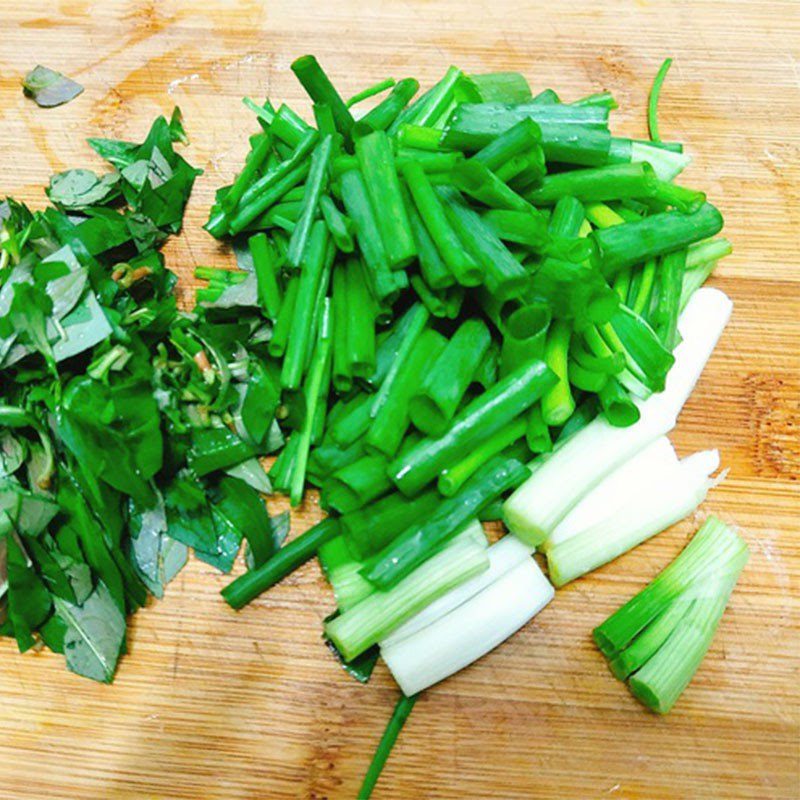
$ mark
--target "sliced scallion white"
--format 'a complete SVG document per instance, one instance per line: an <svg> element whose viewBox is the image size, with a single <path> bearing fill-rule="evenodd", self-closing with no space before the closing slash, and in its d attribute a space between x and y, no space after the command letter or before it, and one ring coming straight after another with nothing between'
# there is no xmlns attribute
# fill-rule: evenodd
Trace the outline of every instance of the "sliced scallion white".
<svg viewBox="0 0 800 800"><path fill-rule="evenodd" d="M679 460L669 439L665 436L661 436L611 473L596 487L581 499L556 527L541 547L546 551L558 543L575 535L593 524L598 520L616 512L629 502L636 493L636 488L644 481L656 480L668 470L677 466Z"/></svg>
<svg viewBox="0 0 800 800"><path fill-rule="evenodd" d="M489 568L440 597L402 625L381 642L381 647L393 646L439 619L473 597L523 561L531 557L533 549L515 537L510 535L504 537L490 547L488 551L489 559Z"/></svg>
<svg viewBox="0 0 800 800"><path fill-rule="evenodd" d="M401 624L446 592L488 568L488 543L482 529L470 526L455 537L449 544L422 564L388 591L375 591L360 602L324 624L325 632L348 662L384 638Z"/></svg>
<svg viewBox="0 0 800 800"><path fill-rule="evenodd" d="M381 647L382 656L405 695L415 694L444 679L474 662L507 639L551 601L555 591L532 558L526 558L476 595L433 623L392 645Z"/></svg>
<svg viewBox="0 0 800 800"><path fill-rule="evenodd" d="M537 546L544 542L572 508L607 475L659 437L669 432L674 426L680 411L695 385L729 318L732 304L725 294L714 289L699 289L690 300L679 321L679 331L683 340L674 351L675 363L667 377L665 391L637 403L641 413L639 421L626 428L616 428L600 417L578 432L545 458L532 463L533 475L511 495L504 505L504 518L510 530L528 544Z"/></svg>
<svg viewBox="0 0 800 800"><path fill-rule="evenodd" d="M704 500L708 490L714 483L710 476L719 466L719 451L713 450L693 454L657 475L642 474L631 487L630 499L625 505L554 545L547 550L548 567L551 580L556 587L560 587L614 559L683 518L692 511Z"/></svg>

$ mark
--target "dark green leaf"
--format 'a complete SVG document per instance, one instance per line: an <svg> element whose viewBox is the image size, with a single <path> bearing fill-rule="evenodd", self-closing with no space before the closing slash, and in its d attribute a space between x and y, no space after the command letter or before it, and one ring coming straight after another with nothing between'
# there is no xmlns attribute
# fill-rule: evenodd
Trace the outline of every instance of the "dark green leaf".
<svg viewBox="0 0 800 800"><path fill-rule="evenodd" d="M107 587L101 582L81 606L70 603L60 598L55 599L56 612L67 625L64 640L64 650L68 668L78 674L102 682L110 683L113 679L124 642L126 626L125 618L116 605Z"/></svg>
<svg viewBox="0 0 800 800"><path fill-rule="evenodd" d="M8 602L8 615L20 652L24 652L33 646L35 642L33 634L48 616L52 604L51 597L44 584L34 570L33 566L14 533L9 531L5 534L7 541Z"/></svg>

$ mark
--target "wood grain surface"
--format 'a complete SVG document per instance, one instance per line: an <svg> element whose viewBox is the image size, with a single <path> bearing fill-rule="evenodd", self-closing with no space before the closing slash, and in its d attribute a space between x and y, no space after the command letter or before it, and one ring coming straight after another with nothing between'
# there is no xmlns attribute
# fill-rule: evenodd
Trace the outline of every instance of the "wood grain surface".
<svg viewBox="0 0 800 800"><path fill-rule="evenodd" d="M798 483L800 379L800 66L800 4L795 0L528 2L505 0L275 2L51 0L5 0L0 6L0 190L39 207L49 173L71 167L100 165L83 140L90 135L141 138L153 116L181 105L191 140L186 156L205 169L191 200L184 233L166 249L186 302L191 298L193 265L231 263L231 256L200 229L213 194L241 165L254 120L238 100L245 94L285 99L306 112L309 108L288 67L294 56L315 52L346 95L386 75L415 75L428 85L452 62L470 71L521 69L536 89L553 86L567 99L607 88L620 100L613 127L625 135L644 136L646 95L653 75L665 55L676 59L661 100L662 135L684 141L696 160L684 177L721 207L736 250L711 281L735 299L734 317L674 433L679 453L719 446L729 478L710 494L700 513L559 593L553 603L515 637L477 664L430 691L419 702L379 784L376 798L693 798L798 798L800 688ZM12 642L0 643L0 798L46 800L353 798L398 692L383 666L366 688L351 680L335 665L320 638L320 624L333 605L316 565L308 565L241 613L230 611L217 594L227 579L195 561L170 588L165 599L139 613L132 624L131 647L113 686L100 686L67 673L59 656L16 653ZM643 710L610 674L590 638L592 628L651 579L682 548L701 515L711 510L741 526L753 552L707 658L672 714L662 719ZM20 77L38 62L62 71L86 85L86 92L66 107L43 111L21 96ZM293 533L303 532L320 514L312 499L294 516Z"/></svg>

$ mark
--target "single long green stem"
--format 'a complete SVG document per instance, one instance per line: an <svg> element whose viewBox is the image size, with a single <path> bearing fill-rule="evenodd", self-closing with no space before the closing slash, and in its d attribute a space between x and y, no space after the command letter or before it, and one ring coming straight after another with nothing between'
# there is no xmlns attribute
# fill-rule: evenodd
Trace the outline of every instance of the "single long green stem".
<svg viewBox="0 0 800 800"><path fill-rule="evenodd" d="M392 749L399 735L419 696L413 694L410 698L402 694L395 707L394 711L384 732L362 783L358 796L359 800L369 800Z"/></svg>

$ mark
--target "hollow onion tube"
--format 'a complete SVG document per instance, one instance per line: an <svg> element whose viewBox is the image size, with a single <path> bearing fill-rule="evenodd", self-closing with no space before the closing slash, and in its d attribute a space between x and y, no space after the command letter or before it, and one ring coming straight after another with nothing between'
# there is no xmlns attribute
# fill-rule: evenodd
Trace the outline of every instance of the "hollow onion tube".
<svg viewBox="0 0 800 800"><path fill-rule="evenodd" d="M405 78L395 84L388 96L361 118L356 124L356 134L362 134L367 131L386 130L393 122L410 101L419 89L419 82L413 78Z"/></svg>
<svg viewBox="0 0 800 800"><path fill-rule="evenodd" d="M457 415L448 431L438 439L424 439L403 456L392 462L389 469L390 476L399 489L411 497L433 480L449 464L467 454L472 448L534 404L554 383L556 378L543 362L536 360L527 363L498 381L494 386L471 402Z"/></svg>
<svg viewBox="0 0 800 800"><path fill-rule="evenodd" d="M389 267L388 257L362 175L357 169L349 169L340 176L342 199L346 210L353 223L357 242L362 256L368 268L371 287L377 301L391 303L399 292Z"/></svg>
<svg viewBox="0 0 800 800"><path fill-rule="evenodd" d="M630 163L611 165L590 169L574 170L545 176L538 185L526 194L526 199L537 206L553 204L562 197L571 196L585 203L594 203L631 197L650 197L656 189L657 177L648 163Z"/></svg>
<svg viewBox="0 0 800 800"><path fill-rule="evenodd" d="M531 558L533 550L513 536L507 534L488 548L489 568L445 594L404 623L380 642L381 648L391 647L440 619L474 597L522 562ZM469 525L480 527L480 522L474 521Z"/></svg>
<svg viewBox="0 0 800 800"><path fill-rule="evenodd" d="M380 453L391 459L395 454L411 421L410 413L411 401L419 390L424 378L426 367L432 363L436 363L448 342L441 334L431 330L425 330L421 335L398 372L384 403L375 415L365 440L367 450Z"/></svg>
<svg viewBox="0 0 800 800"><path fill-rule="evenodd" d="M309 475L313 476L317 484L321 484L324 480L339 469L356 461L364 455L363 444L360 439L345 447L340 447L327 440L316 446L310 455L308 467Z"/></svg>
<svg viewBox="0 0 800 800"><path fill-rule="evenodd" d="M374 373L369 378L363 379L362 383L370 390L374 390L382 385L387 376L395 369L399 351L413 344L405 341L410 328L415 330L414 336L418 336L429 318L429 314L421 304L413 304L395 321L390 330L380 335L376 340L376 364Z"/></svg>
<svg viewBox="0 0 800 800"><path fill-rule="evenodd" d="M544 355L547 332L551 322L551 315L548 306L542 303L532 302L517 309L510 314L502 329L502 344L500 354L500 375L505 375L527 362Z"/></svg>
<svg viewBox="0 0 800 800"><path fill-rule="evenodd" d="M525 434L528 422L524 416L514 420L510 423L497 431L490 437L477 446L467 455L459 461L446 468L440 473L437 483L438 490L443 496L448 497L454 495L463 485L465 481L490 459L504 451L506 447L522 439Z"/></svg>
<svg viewBox="0 0 800 800"><path fill-rule="evenodd" d="M547 425L544 421L541 409L541 404L537 403L529 410L527 420L527 425L525 434L527 446L531 452L535 454L552 452L553 446L552 439Z"/></svg>
<svg viewBox="0 0 800 800"><path fill-rule="evenodd" d="M401 731L417 700L418 695L409 696L401 695L398 700L392 715L383 734L360 788L358 796L359 800L369 800L392 749Z"/></svg>
<svg viewBox="0 0 800 800"><path fill-rule="evenodd" d="M341 521L342 531L352 551L357 558L364 559L377 553L398 535L411 526L428 518L440 503L441 498L435 490L430 490L410 499L398 492L390 494L370 504L342 516Z"/></svg>
<svg viewBox="0 0 800 800"><path fill-rule="evenodd" d="M531 557L521 561L475 595L429 625L397 642L381 648L381 655L404 693L421 691L459 671L480 658L511 636L551 601L554 595L553 588Z"/></svg>
<svg viewBox="0 0 800 800"><path fill-rule="evenodd" d="M292 63L291 68L313 102L320 105L324 104L328 106L333 116L336 128L346 141L350 141L354 120L346 104L325 73L314 56L306 55L297 59Z"/></svg>
<svg viewBox="0 0 800 800"><path fill-rule="evenodd" d="M617 379L609 376L598 388L597 392L605 418L612 426L622 428L635 424L640 419L640 410L631 398L630 394L625 390Z"/></svg>
<svg viewBox="0 0 800 800"><path fill-rule="evenodd" d="M595 262L606 277L611 277L624 267L642 262L651 257L665 254L714 235L720 231L723 225L722 216L714 206L707 203L692 214L671 211L655 214L636 221L594 231L591 235L595 245Z"/></svg>
<svg viewBox="0 0 800 800"><path fill-rule="evenodd" d="M529 102L514 104L490 103L463 103L457 107L448 122L442 142L447 146L475 150L485 146L495 137L508 130L524 119L531 119L542 128L542 140L546 142L545 128L549 125L561 125L579 128L597 128L601 130L607 128L608 109L599 107L578 107L561 104L546 104Z"/></svg>
<svg viewBox="0 0 800 800"><path fill-rule="evenodd" d="M431 152L445 152L441 146L440 141L442 133L440 129L405 123L401 125L398 129L395 136L398 146Z"/></svg>
<svg viewBox="0 0 800 800"><path fill-rule="evenodd" d="M454 66L449 66L443 78L398 115L387 131L393 135L402 124L415 124L415 125L436 127L440 119L451 105L455 88L463 76L462 71Z"/></svg>
<svg viewBox="0 0 800 800"><path fill-rule="evenodd" d="M389 491L393 485L387 475L387 460L384 456L366 454L361 458L343 467L335 472L323 483L322 490L323 500L331 507L344 514L358 509Z"/></svg>
<svg viewBox="0 0 800 800"><path fill-rule="evenodd" d="M304 136L310 132L317 132L284 102L274 114L269 122L269 131L278 139L290 148L296 147L302 140ZM260 110L264 111L269 104L268 100ZM268 120L263 116L257 111L261 119ZM248 105L246 99L244 104ZM252 110L256 111L251 105Z"/></svg>
<svg viewBox="0 0 800 800"><path fill-rule="evenodd" d="M324 272L329 239L327 229L323 221L319 220L313 226L309 243L300 275L291 324L281 374L281 382L284 388L292 390L299 388L305 369L305 362L309 343L313 335L312 324L312 316L309 312L320 289Z"/></svg>
<svg viewBox="0 0 800 800"><path fill-rule="evenodd" d="M423 332L399 370L383 403L375 415L365 439L367 450L379 453L391 459L395 454L411 421L410 412L411 399L417 394L424 379L426 367L431 361L435 362L446 347L447 343L443 336L437 332L429 329Z"/></svg>
<svg viewBox="0 0 800 800"><path fill-rule="evenodd" d="M348 98L346 102L347 107L350 108L365 100L377 95L396 85L396 81L392 78L386 78L358 92L354 95Z"/></svg>
<svg viewBox="0 0 800 800"><path fill-rule="evenodd" d="M281 306L282 297L277 277L278 272L276 255L266 235L261 232L250 237L248 241L249 250L253 261L253 268L256 275L259 302L266 315L273 321L277 319Z"/></svg>
<svg viewBox="0 0 800 800"><path fill-rule="evenodd" d="M604 476L674 427L678 414L695 385L729 318L732 305L727 297L716 289L701 289L693 296L679 322L679 331L684 339L675 351L675 363L668 375L665 390L638 404L641 414L639 421L629 427L615 428L603 418L597 418L566 440L543 461L538 463L531 478L506 501L504 509L505 520L510 530L528 544L540 545L577 502L597 485Z"/></svg>
<svg viewBox="0 0 800 800"><path fill-rule="evenodd" d="M531 100L532 94L530 87L524 76L517 72L507 71L509 72L497 72L474 74L468 76L470 83L476 88L479 95L484 102L522 102Z"/></svg>
<svg viewBox="0 0 800 800"><path fill-rule="evenodd" d="M700 505L714 482L709 476L719 467L719 453L715 450L696 453L682 460L676 466L659 475L640 473L630 487L630 500L613 513L605 515L580 531L548 548L547 555L549 575L554 585L559 587L609 562L685 517Z"/></svg>
<svg viewBox="0 0 800 800"><path fill-rule="evenodd" d="M443 202L448 219L471 256L480 266L484 274L483 281L488 292L502 301L519 294L527 283L528 277L527 271L512 255L478 214L468 207L457 190L449 186L438 186L436 190L439 197Z"/></svg>
<svg viewBox="0 0 800 800"><path fill-rule="evenodd" d="M346 301L345 311L346 325L346 343L350 373L357 378L368 378L375 370L376 349L375 330L375 315L374 302L369 292L363 265L358 259L350 258L344 266Z"/></svg>
<svg viewBox="0 0 800 800"><path fill-rule="evenodd" d="M346 253L351 253L354 249L354 242L351 230L352 223L339 209L329 195L323 194L319 201L319 208L333 240L340 251Z"/></svg>
<svg viewBox="0 0 800 800"><path fill-rule="evenodd" d="M539 156L541 167L540 175L544 174L545 169L543 153L540 146L541 138L541 129L531 118L525 118L494 138L473 156L472 160L481 163L486 167L495 172L514 157L535 153Z"/></svg>
<svg viewBox="0 0 800 800"><path fill-rule="evenodd" d="M316 131L310 130L305 133L288 158L265 172L263 176L250 185L243 193L230 221L230 230L234 234L242 230L251 222L307 177L310 166L308 157L317 141L318 135Z"/></svg>
<svg viewBox="0 0 800 800"><path fill-rule="evenodd" d="M546 391L541 400L541 407L543 419L548 426L555 426L562 425L572 414L575 408L575 402L570 388L568 370L568 355L572 332L571 326L565 320L556 320L552 324L548 332L545 346L544 361L557 378L556 384Z"/></svg>
<svg viewBox="0 0 800 800"><path fill-rule="evenodd" d="M252 148L246 159L244 167L234 181L221 203L223 211L229 213L237 206L248 186L253 182L266 159L272 146L272 137L267 133L262 133L257 138L256 144Z"/></svg>
<svg viewBox="0 0 800 800"><path fill-rule="evenodd" d="M417 429L431 436L440 436L445 432L475 375L477 368L487 352L491 338L488 328L481 320L472 318L463 322L436 359L429 352L427 363L431 365L427 371L427 375L420 389L409 401L409 414L411 421Z"/></svg>
<svg viewBox="0 0 800 800"><path fill-rule="evenodd" d="M608 163L611 144L611 137L609 131L586 125L543 123L539 126L542 131L542 148L548 163L555 162L580 166L600 166Z"/></svg>
<svg viewBox="0 0 800 800"><path fill-rule="evenodd" d="M507 185L481 162L471 159L458 163L452 171L451 176L452 182L459 190L491 208L520 211L529 213L532 209L531 204Z"/></svg>
<svg viewBox="0 0 800 800"><path fill-rule="evenodd" d="M403 166L403 173L416 209L447 270L442 276L436 275L436 284L431 283L431 288L443 288L453 283L445 279L451 275L463 285L473 285L480 277L480 271L473 259L465 250L447 218L442 204L421 166L413 161Z"/></svg>
<svg viewBox="0 0 800 800"><path fill-rule="evenodd" d="M482 215L482 218L499 239L524 245L537 251L542 251L549 242L546 217L538 213L527 213L495 209L491 209Z"/></svg>
<svg viewBox="0 0 800 800"><path fill-rule="evenodd" d="M347 277L344 264L337 264L334 268L332 275L332 307L334 344L333 353L333 380L334 388L339 392L347 392L352 388L353 382L352 362L348 346L348 302Z"/></svg>
<svg viewBox="0 0 800 800"><path fill-rule="evenodd" d="M325 635L334 643L347 661L351 660L386 636L393 630L438 597L489 567L488 544L482 530L477 535L473 528L460 533L439 552L433 555L387 591L376 591L357 604L324 624Z"/></svg>
<svg viewBox="0 0 800 800"><path fill-rule="evenodd" d="M539 146L536 150L524 155L518 155L508 160L495 170L497 177L509 185L519 193L537 181L539 177L543 174L544 154Z"/></svg>
<svg viewBox="0 0 800 800"><path fill-rule="evenodd" d="M241 608L314 556L320 546L340 533L337 519L327 518L280 548L271 558L259 567L242 575L225 587L221 592L223 597L230 606L236 609Z"/></svg>
<svg viewBox="0 0 800 800"><path fill-rule="evenodd" d="M678 464L679 460L671 443L667 436L660 436L610 473L592 490L579 500L556 527L541 547L545 552L561 542L581 532L599 520L617 513L629 502L634 493L631 487L637 487L644 478L657 483L667 474L674 471Z"/></svg>
<svg viewBox="0 0 800 800"><path fill-rule="evenodd" d="M388 259L390 268L397 269L407 266L417 255L415 243L403 200L394 157L389 139L383 131L377 131L356 141L355 151Z"/></svg>
<svg viewBox="0 0 800 800"><path fill-rule="evenodd" d="M434 240L431 236L407 188L403 186L402 191L409 220L417 248L420 271L420 275L429 291L436 292L453 285L455 278L453 274L442 257Z"/></svg>
<svg viewBox="0 0 800 800"><path fill-rule="evenodd" d="M440 548L443 543L472 518L478 515L483 508L526 479L530 472L518 459L498 456L485 464L472 476L456 495L445 499L430 518L409 528L373 557L366 562L362 574L381 589L388 589Z"/></svg>
<svg viewBox="0 0 800 800"><path fill-rule="evenodd" d="M376 356L376 373L380 372L382 376L378 382L379 386L370 406L370 417L376 416L385 402L401 368L415 347L419 338L426 329L430 318L429 313L422 303L415 303L398 322L397 331L390 334L380 347Z"/></svg>
<svg viewBox="0 0 800 800"><path fill-rule="evenodd" d="M692 679L710 645L731 593L749 557L747 545L735 531L713 516L708 518L689 544L648 586L594 630L594 637L615 676L628 683L631 692L648 708L662 714L668 713Z"/></svg>

